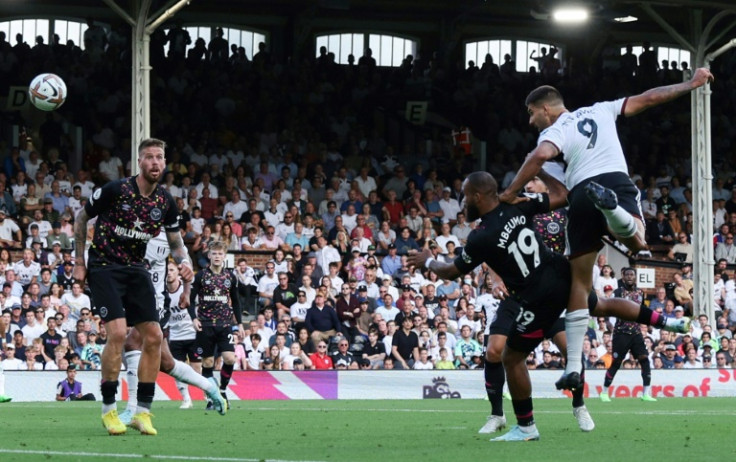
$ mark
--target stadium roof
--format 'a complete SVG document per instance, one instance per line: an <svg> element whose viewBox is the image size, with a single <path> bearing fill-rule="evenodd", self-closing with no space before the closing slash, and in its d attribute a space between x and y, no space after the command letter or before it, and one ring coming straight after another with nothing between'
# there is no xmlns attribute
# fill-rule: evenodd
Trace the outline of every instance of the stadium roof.
<svg viewBox="0 0 736 462"><path fill-rule="evenodd" d="M506 27L533 28L545 23L544 18L555 6L571 2L566 0L312 0L192 0L176 17L183 22L221 22L225 24L242 23L250 23L253 18L270 18L272 23L306 19L357 19L364 21L438 22L444 25L455 23ZM586 5L591 12L595 27L616 31L645 32L661 32L662 28L644 9L650 7L670 25L687 36L692 25L692 11L701 10L704 24L722 10L736 15L736 3L731 0L574 0L574 3ZM104 0L5 0L0 3L0 18L39 16L91 16L103 22L115 22L119 18ZM175 4L177 0L151 0L151 12L160 11ZM145 0L111 0L128 12ZM635 16L639 21L623 24L613 22L615 17Z"/></svg>

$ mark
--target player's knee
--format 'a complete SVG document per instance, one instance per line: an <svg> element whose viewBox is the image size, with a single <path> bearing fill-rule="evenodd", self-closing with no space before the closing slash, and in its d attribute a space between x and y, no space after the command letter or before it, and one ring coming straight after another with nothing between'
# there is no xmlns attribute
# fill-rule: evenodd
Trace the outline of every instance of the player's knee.
<svg viewBox="0 0 736 462"><path fill-rule="evenodd" d="M227 365L231 365L235 364L236 360L236 359L235 355L223 355L223 363Z"/></svg>
<svg viewBox="0 0 736 462"><path fill-rule="evenodd" d="M202 367L206 368L210 368L214 367L214 357L207 357L209 358L204 358L201 364L202 364Z"/></svg>
<svg viewBox="0 0 736 462"><path fill-rule="evenodd" d="M162 354L161 359L160 366L160 370L163 372L167 372L173 370L175 366L175 362L174 358L170 355L168 355Z"/></svg>
<svg viewBox="0 0 736 462"><path fill-rule="evenodd" d="M489 347L486 352L485 359L486 357L486 361L493 363L498 363L502 362L502 349L491 348Z"/></svg>
<svg viewBox="0 0 736 462"><path fill-rule="evenodd" d="M125 344L127 336L125 330L111 330L113 331L108 330L108 345L117 345L121 346Z"/></svg>

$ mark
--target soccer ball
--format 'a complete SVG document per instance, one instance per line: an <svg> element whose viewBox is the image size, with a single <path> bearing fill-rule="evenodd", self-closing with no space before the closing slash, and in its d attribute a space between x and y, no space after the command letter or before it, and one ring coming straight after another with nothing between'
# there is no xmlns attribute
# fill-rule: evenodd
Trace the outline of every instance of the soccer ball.
<svg viewBox="0 0 736 462"><path fill-rule="evenodd" d="M33 79L29 87L29 95L31 103L37 108L44 111L52 111L59 108L65 102L67 95L67 88L65 83L59 76L49 73L44 73L37 76Z"/></svg>

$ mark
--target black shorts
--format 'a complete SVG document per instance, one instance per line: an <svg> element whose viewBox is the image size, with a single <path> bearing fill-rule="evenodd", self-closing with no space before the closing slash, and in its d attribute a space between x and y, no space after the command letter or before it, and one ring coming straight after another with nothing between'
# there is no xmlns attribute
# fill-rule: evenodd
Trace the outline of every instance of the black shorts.
<svg viewBox="0 0 736 462"><path fill-rule="evenodd" d="M496 317L490 328L490 335L504 335L508 337L507 344L515 350L522 352L532 351L544 338L551 338L559 332L564 330L564 318L560 317L568 302L571 277L569 262L561 255L555 254L554 258L545 264L535 286L502 301L497 311Z"/></svg>
<svg viewBox="0 0 736 462"><path fill-rule="evenodd" d="M159 322L159 317L154 288L147 270L141 267L125 266L115 266L111 267L94 267L89 269L88 279L94 305L103 321L107 322L121 318L125 318L128 326L134 326L143 322Z"/></svg>
<svg viewBox="0 0 736 462"><path fill-rule="evenodd" d="M625 333L614 332L612 340L612 354L614 360L623 360L628 352L631 351L633 359L638 360L639 357L648 355L642 334L640 333L629 334Z"/></svg>
<svg viewBox="0 0 736 462"><path fill-rule="evenodd" d="M190 363L202 361L202 357L203 351L202 347L198 345L197 341L195 339L191 340L169 341L169 348L174 358L185 363L188 359Z"/></svg>
<svg viewBox="0 0 736 462"><path fill-rule="evenodd" d="M594 205L585 193L584 188L591 181L595 182L614 191L618 198L618 203L621 207L632 215L641 219L643 215L640 203L640 191L626 174L619 172L612 172L588 178L574 187L568 194L569 207L568 212L567 235L567 248L571 258L592 252L597 252L602 248L601 237L609 233L607 223L604 216Z"/></svg>
<svg viewBox="0 0 736 462"><path fill-rule="evenodd" d="M234 352L235 337L232 332L232 326L204 326L201 331L197 332L196 341L197 345L201 348L201 357L206 358L214 356L216 346L219 353L226 352Z"/></svg>

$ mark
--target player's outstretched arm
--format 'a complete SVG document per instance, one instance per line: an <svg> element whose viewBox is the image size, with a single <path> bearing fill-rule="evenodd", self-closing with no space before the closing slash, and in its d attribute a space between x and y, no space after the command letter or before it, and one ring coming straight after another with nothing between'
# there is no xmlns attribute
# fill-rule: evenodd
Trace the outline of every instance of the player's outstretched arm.
<svg viewBox="0 0 736 462"><path fill-rule="evenodd" d="M689 81L666 86L658 87L648 90L639 95L633 96L627 99L623 114L628 117L635 115L649 108L671 101L704 85L709 82L712 82L714 78L711 72L705 68L698 68Z"/></svg>
<svg viewBox="0 0 736 462"><path fill-rule="evenodd" d="M550 142L544 141L537 146L532 152L527 155L524 163L507 189L498 196L500 201L513 204L519 202L518 196L526 184L537 176L542 169L543 164L560 154L558 148Z"/></svg>
<svg viewBox="0 0 736 462"><path fill-rule="evenodd" d="M454 279L460 277L462 274L455 264L442 262L435 260L433 254L429 249L424 249L419 252L409 252L407 259L408 264L417 267L426 267L438 275L439 278L444 279ZM430 266L426 266L428 262Z"/></svg>
<svg viewBox="0 0 736 462"><path fill-rule="evenodd" d="M567 199L568 191L565 185L542 169L537 176L544 182L548 189L549 200L550 202L550 209L553 210L567 206Z"/></svg>

